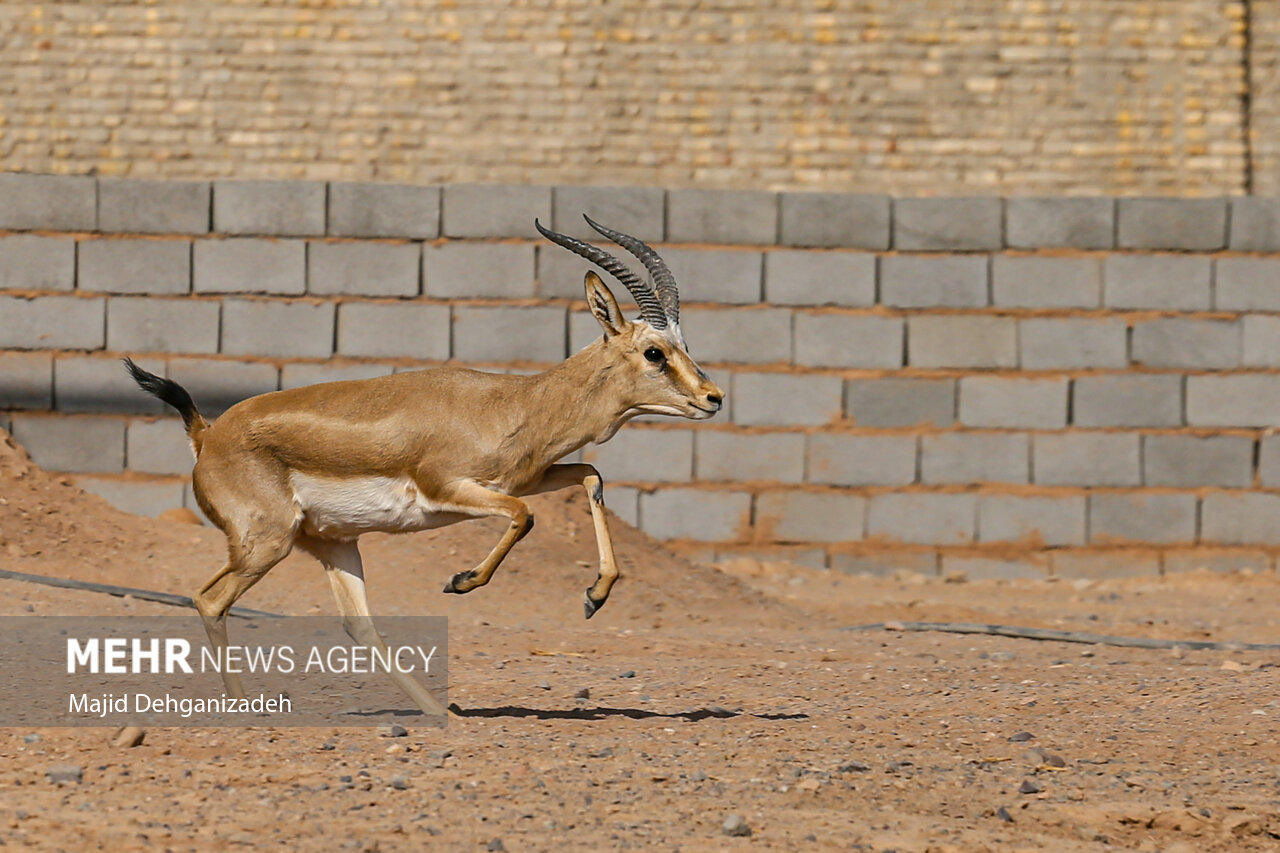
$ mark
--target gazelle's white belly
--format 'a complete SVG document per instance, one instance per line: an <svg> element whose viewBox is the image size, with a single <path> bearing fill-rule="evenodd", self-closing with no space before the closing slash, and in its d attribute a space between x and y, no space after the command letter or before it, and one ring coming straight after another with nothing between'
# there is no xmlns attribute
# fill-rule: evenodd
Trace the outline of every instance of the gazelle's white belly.
<svg viewBox="0 0 1280 853"><path fill-rule="evenodd" d="M410 478L371 476L341 478L316 476L294 472L289 476L295 502L301 515L300 527L306 534L329 538L349 537L372 531L393 532L409 532L445 526L468 517L451 508L436 504L426 499Z"/></svg>

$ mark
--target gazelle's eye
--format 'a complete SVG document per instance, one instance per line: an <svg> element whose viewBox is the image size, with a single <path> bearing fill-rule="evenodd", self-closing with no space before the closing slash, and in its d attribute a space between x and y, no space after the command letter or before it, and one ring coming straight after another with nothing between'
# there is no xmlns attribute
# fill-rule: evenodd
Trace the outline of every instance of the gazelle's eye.
<svg viewBox="0 0 1280 853"><path fill-rule="evenodd" d="M656 364L665 360L665 356L661 350L655 347L651 347L645 350L644 355L648 361Z"/></svg>

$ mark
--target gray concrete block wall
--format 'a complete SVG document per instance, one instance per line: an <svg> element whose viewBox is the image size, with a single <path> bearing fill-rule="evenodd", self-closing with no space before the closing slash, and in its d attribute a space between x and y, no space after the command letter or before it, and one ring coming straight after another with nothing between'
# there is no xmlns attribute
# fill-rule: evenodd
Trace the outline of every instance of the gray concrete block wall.
<svg viewBox="0 0 1280 853"><path fill-rule="evenodd" d="M124 506L150 513L179 502L192 460L174 413L135 388L118 363L123 354L186 385L210 417L250 395L319 382L369 378L450 361L520 375L554 364L601 335L580 296L586 261L533 235L532 217L605 247L640 272L641 264L585 226L582 210L655 244L681 283L689 351L728 392L726 411L706 424L644 416L608 443L574 455L600 466L618 515L702 554L788 559L850 571L964 571L975 577L1082 576L1192 568L1273 567L1280 545L1263 521L1280 493L1280 447L1268 433L1280 422L1280 238L1280 208L1266 199L1196 204L1140 199L900 199L832 193L704 192L618 187L410 187L364 184L45 180L46 204L0 203L9 230L0 234L0 416L48 467L86 475L84 484ZM623 287L606 277L629 317L637 313Z"/></svg>

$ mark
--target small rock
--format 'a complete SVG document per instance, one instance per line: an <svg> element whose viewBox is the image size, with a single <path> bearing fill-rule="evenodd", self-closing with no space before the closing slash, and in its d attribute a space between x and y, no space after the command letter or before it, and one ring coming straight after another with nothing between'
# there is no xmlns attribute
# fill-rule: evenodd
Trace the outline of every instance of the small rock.
<svg viewBox="0 0 1280 853"><path fill-rule="evenodd" d="M390 786L396 790L405 790L409 788L409 782L407 777L403 775L396 775L390 779Z"/></svg>
<svg viewBox="0 0 1280 853"><path fill-rule="evenodd" d="M40 742L41 736L37 733L33 733L25 736L23 741L26 743L35 743Z"/></svg>
<svg viewBox="0 0 1280 853"><path fill-rule="evenodd" d="M539 681L535 686L540 689L545 690L551 690L551 684L545 681Z"/></svg>
<svg viewBox="0 0 1280 853"><path fill-rule="evenodd" d="M392 724L379 726L378 733L381 737L393 738L406 737L408 733L406 728L398 724Z"/></svg>
<svg viewBox="0 0 1280 853"><path fill-rule="evenodd" d="M579 689L575 691L573 695L575 699L588 699L590 696L590 692L589 688L584 687Z"/></svg>
<svg viewBox="0 0 1280 853"><path fill-rule="evenodd" d="M131 748L136 747L142 744L145 738L145 728L133 726L119 728L112 740L112 745L117 748Z"/></svg>
<svg viewBox="0 0 1280 853"><path fill-rule="evenodd" d="M635 678L636 676L635 671L628 670L619 674L618 678L626 679Z"/></svg>
<svg viewBox="0 0 1280 853"><path fill-rule="evenodd" d="M722 830L724 835L732 837L748 837L752 835L752 831L748 824L741 816L734 814L729 814L723 823Z"/></svg>
<svg viewBox="0 0 1280 853"><path fill-rule="evenodd" d="M1224 660L1219 668L1224 671L1235 672L1240 672L1244 670L1244 666L1239 662L1231 660Z"/></svg>
<svg viewBox="0 0 1280 853"><path fill-rule="evenodd" d="M845 773L846 772L865 772L871 769L871 765L858 761L851 761L837 767L837 772Z"/></svg>
<svg viewBox="0 0 1280 853"><path fill-rule="evenodd" d="M706 781L708 777L706 773L700 770L693 772L689 777L691 781L698 782Z"/></svg>
<svg viewBox="0 0 1280 853"><path fill-rule="evenodd" d="M491 851L494 853L501 853L506 850L505 846L501 838L494 838L486 845L486 850Z"/></svg>
<svg viewBox="0 0 1280 853"><path fill-rule="evenodd" d="M614 749L611 747L605 747L597 751L588 753L588 758L606 758L614 756Z"/></svg>
<svg viewBox="0 0 1280 853"><path fill-rule="evenodd" d="M1018 789L1020 794L1033 794L1040 793L1043 789L1041 785L1035 780L1030 778L1026 778L1022 782Z"/></svg>
<svg viewBox="0 0 1280 853"><path fill-rule="evenodd" d="M1005 651L997 651L989 653L989 659L995 661L1011 661L1016 659L1016 653Z"/></svg>
<svg viewBox="0 0 1280 853"><path fill-rule="evenodd" d="M1013 819L1006 807L1002 806L996 810L995 815L1000 820L1008 823L1012 823Z"/></svg>
<svg viewBox="0 0 1280 853"><path fill-rule="evenodd" d="M53 765L46 770L46 775L52 783L72 782L79 783L83 781L83 767L77 765L65 764Z"/></svg>
<svg viewBox="0 0 1280 853"><path fill-rule="evenodd" d="M800 790L811 791L817 791L821 786L821 782L817 779L813 777L808 777L797 783L795 787Z"/></svg>
<svg viewBox="0 0 1280 853"><path fill-rule="evenodd" d="M1025 742L1033 739L1034 735L1026 731L1021 731L1011 735L1008 739L1009 742Z"/></svg>

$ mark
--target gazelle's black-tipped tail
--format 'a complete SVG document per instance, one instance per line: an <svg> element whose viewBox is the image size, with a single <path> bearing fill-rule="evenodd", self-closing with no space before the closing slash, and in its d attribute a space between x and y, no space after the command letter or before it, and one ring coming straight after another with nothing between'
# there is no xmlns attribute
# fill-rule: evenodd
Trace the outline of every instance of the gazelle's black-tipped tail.
<svg viewBox="0 0 1280 853"><path fill-rule="evenodd" d="M175 409L181 414L188 435L198 455L201 444L201 433L210 426L208 421L201 415L189 393L177 382L148 372L126 357L123 362L132 377L141 389L154 396Z"/></svg>

